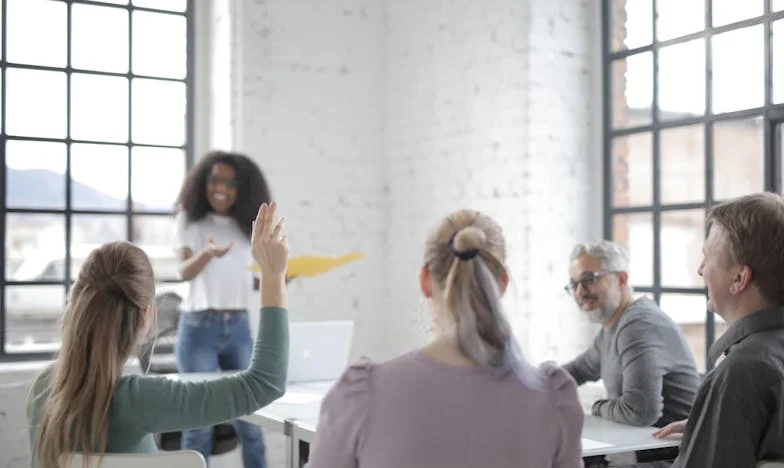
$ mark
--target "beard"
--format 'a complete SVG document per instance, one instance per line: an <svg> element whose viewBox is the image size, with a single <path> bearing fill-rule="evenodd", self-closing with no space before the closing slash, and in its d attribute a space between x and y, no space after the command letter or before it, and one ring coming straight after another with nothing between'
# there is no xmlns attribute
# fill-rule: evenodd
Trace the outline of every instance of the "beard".
<svg viewBox="0 0 784 468"><path fill-rule="evenodd" d="M608 321L615 313L621 305L621 292L619 287L615 287L608 291L607 292L607 296L605 300L600 302L599 306L592 310L585 312L589 320L594 323L602 324Z"/></svg>

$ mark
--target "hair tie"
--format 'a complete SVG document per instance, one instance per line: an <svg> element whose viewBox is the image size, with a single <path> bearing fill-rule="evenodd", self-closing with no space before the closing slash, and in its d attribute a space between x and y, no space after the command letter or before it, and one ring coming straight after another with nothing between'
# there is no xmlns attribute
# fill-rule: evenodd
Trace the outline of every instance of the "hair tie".
<svg viewBox="0 0 784 468"><path fill-rule="evenodd" d="M459 231L455 231L450 237L447 244L451 252L457 257L461 260L470 260L477 256L480 252L480 249L471 249L463 251L459 251L455 249L454 244L454 240L458 232Z"/></svg>

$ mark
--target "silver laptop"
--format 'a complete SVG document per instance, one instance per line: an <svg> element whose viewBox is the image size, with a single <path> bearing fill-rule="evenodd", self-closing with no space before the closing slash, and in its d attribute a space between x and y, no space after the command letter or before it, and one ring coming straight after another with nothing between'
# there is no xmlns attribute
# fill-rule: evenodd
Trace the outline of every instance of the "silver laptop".
<svg viewBox="0 0 784 468"><path fill-rule="evenodd" d="M332 381L337 379L343 372L348 364L354 328L354 321L338 321L290 322L290 349L288 373L288 383L296 383Z"/></svg>

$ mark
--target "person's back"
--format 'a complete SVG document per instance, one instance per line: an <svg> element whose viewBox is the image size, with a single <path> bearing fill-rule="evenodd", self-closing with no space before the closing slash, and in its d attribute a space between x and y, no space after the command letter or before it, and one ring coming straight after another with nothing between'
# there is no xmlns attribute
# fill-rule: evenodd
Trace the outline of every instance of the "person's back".
<svg viewBox="0 0 784 468"><path fill-rule="evenodd" d="M575 456L579 459L579 444L568 446L569 433L579 433L582 426L582 416L574 384L566 372L554 366L543 366L542 375L545 384L541 390L527 388L514 376L498 379L480 368L456 366L442 363L418 350L382 364L365 361L351 367L343 377L345 384L341 384L326 398L322 412L342 418L351 418L352 430L364 433L356 455L360 466L379 468L451 468L456 467L543 468L573 466ZM316 445L312 453L313 458L323 457Z"/></svg>
<svg viewBox="0 0 784 468"><path fill-rule="evenodd" d="M522 357L502 308L501 297L509 283L505 265L505 245L500 227L490 218L478 212L464 210L451 214L440 223L429 238L420 279L422 292L431 301L436 333L433 341L425 347L382 364L364 360L348 369L323 399L315 438L310 449L308 468L470 468L576 468L582 466L581 437L584 416L576 393L576 384L566 371L550 363L535 369Z"/></svg>

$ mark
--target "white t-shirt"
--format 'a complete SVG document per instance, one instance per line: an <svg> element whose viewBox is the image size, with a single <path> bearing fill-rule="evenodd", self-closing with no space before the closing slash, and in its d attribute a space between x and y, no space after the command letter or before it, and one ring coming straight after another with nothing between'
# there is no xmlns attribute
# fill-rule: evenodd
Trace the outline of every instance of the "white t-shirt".
<svg viewBox="0 0 784 468"><path fill-rule="evenodd" d="M253 287L253 273L246 268L254 263L250 251L250 241L242 232L233 218L210 213L205 217L195 222L188 222L186 214L180 211L175 217L173 237L173 247L177 250L187 247L195 254L202 250L210 237L220 246L233 242L233 246L222 258L213 258L201 272L190 281L189 293L181 305L183 312L211 309L248 309L250 294Z"/></svg>

